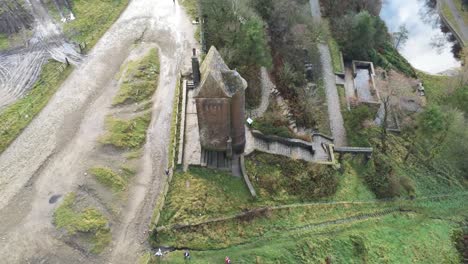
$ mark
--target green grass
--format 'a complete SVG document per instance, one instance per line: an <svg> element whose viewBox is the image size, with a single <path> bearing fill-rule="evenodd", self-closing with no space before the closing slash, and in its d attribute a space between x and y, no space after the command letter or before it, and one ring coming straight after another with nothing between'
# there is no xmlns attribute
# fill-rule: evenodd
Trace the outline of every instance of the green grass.
<svg viewBox="0 0 468 264"><path fill-rule="evenodd" d="M9 48L10 46L9 40L7 36L3 34L0 34L0 51L3 50L5 50Z"/></svg>
<svg viewBox="0 0 468 264"><path fill-rule="evenodd" d="M53 216L55 227L66 230L68 234L72 236L78 234L86 234L89 242L92 244L91 252L95 253L99 253L111 242L111 235L110 230L108 227L108 221L104 215L94 208L86 208L78 212L74 207L76 196L73 192L64 197L64 199L60 206L55 211Z"/></svg>
<svg viewBox="0 0 468 264"><path fill-rule="evenodd" d="M362 176L362 170L363 169L359 170L360 166L352 162L345 161L344 168L344 172L341 176L338 187L337 191L334 196L333 201L362 201L375 200L375 196L368 188Z"/></svg>
<svg viewBox="0 0 468 264"><path fill-rule="evenodd" d="M460 31L460 28L448 4L443 2L442 5L442 13L443 15L455 29L456 31ZM459 13L462 14L463 14L463 12Z"/></svg>
<svg viewBox="0 0 468 264"><path fill-rule="evenodd" d="M64 25L64 33L73 40L79 43L86 43L88 49L94 46L101 37L117 19L126 7L129 1L127 0L104 0L100 1L90 0L73 0L73 12L76 18L76 19L65 24Z"/></svg>
<svg viewBox="0 0 468 264"><path fill-rule="evenodd" d="M172 168L174 167L174 163L176 162L178 154L179 141L180 137L179 132L180 128L182 105L182 90L181 92L182 87L180 78L177 78L173 105L173 109L171 121L170 141L169 150L169 167Z"/></svg>
<svg viewBox="0 0 468 264"><path fill-rule="evenodd" d="M135 172L132 168L124 167L121 169L122 173L117 173L112 170L113 169L101 167L95 167L90 169L89 168L89 173L94 176L95 176L97 181L102 184L110 188L116 192L120 192L126 190L128 183L129 178L135 174Z"/></svg>
<svg viewBox="0 0 468 264"><path fill-rule="evenodd" d="M147 113L130 120L119 119L111 116L107 117L106 122L107 133L100 138L100 142L108 145L112 145L118 148L125 149L132 149L134 150L142 147L146 140L146 131L148 127L151 120L151 113Z"/></svg>
<svg viewBox="0 0 468 264"><path fill-rule="evenodd" d="M328 45L330 49L330 53L332 58L332 63L334 72L343 73L344 71L341 59L340 47L339 46L334 39L330 36L328 39Z"/></svg>
<svg viewBox="0 0 468 264"><path fill-rule="evenodd" d="M46 106L49 100L54 94L61 84L67 77L71 71L71 67L64 68L63 72L59 72L59 67L63 67L63 64L53 61L49 61L43 68L43 69L38 80L30 91L25 96L6 108L0 112L0 153L4 151L10 144L45 106Z"/></svg>
<svg viewBox="0 0 468 264"><path fill-rule="evenodd" d="M421 72L417 72L417 76L422 82L425 89L426 97L432 102L436 103L440 103L442 99L447 96L447 87L449 84L450 78L446 76L437 75L433 75Z"/></svg>
<svg viewBox="0 0 468 264"><path fill-rule="evenodd" d="M347 111L347 101L345 92L345 88L344 85L337 85L337 87L340 103L340 108L342 112Z"/></svg>
<svg viewBox="0 0 468 264"><path fill-rule="evenodd" d="M196 223L219 217L228 217L218 222L210 222L183 228L167 228L151 235L151 241L154 246L162 245L180 248L191 248L192 263L212 263L220 261L227 255L237 263L319 263L324 261L327 256L331 256L333 261L339 263L458 263L458 256L452 240L452 233L459 228L456 223L464 219L468 214L465 196L455 196L444 199L401 200L391 201L377 201L366 185L362 176L365 168L358 164L359 160L345 163L345 173L341 176L337 191L332 198L333 201L369 201L351 203L347 202L335 204L318 203L312 204L303 204L290 190L284 191L287 185L306 168L298 162L285 160L285 158L263 154L258 157L247 157L247 168L259 196L258 200L252 200L242 181L227 174L201 168L192 168L188 173L176 172L170 187L158 226L165 226L179 224ZM176 251L158 260L152 259L149 263L183 263L182 251ZM389 215L370 218L367 220L352 218L360 215L377 213L387 209L398 210L399 208L414 211L410 213L396 211ZM236 213L255 208L266 207L270 208L242 217L233 217ZM275 185L277 192L269 194L265 189L264 177L268 177ZM313 190L314 186L304 179L299 182ZM350 222L335 221L352 217ZM287 207L275 207L285 203Z"/></svg>
<svg viewBox="0 0 468 264"><path fill-rule="evenodd" d="M142 101L150 99L157 88L160 69L160 65L158 51L156 48L150 50L146 56L137 61L132 61L127 64L120 90L113 100L113 106L117 105L133 103L138 103Z"/></svg>
<svg viewBox="0 0 468 264"><path fill-rule="evenodd" d="M327 234L315 233L299 234L281 237L281 239L253 241L246 245L234 246L223 250L201 251L191 251L192 258L190 263L222 263L224 256L229 256L234 263L325 263L325 258L330 257L333 263L459 263L460 259L452 243L450 235L455 228L453 224L437 220L421 219L414 215L404 216L390 215L379 220L362 222L345 228L338 229ZM160 261L155 263L183 263L183 251L177 251L171 253ZM436 240L442 244L434 243Z"/></svg>
<svg viewBox="0 0 468 264"><path fill-rule="evenodd" d="M187 13L193 21L194 20L198 17L198 11L197 0L180 0L180 2L179 2L185 9Z"/></svg>
<svg viewBox="0 0 468 264"><path fill-rule="evenodd" d="M174 174L160 219L159 226L183 222L189 222L200 221L205 219L243 210L250 207L251 201L251 196L245 184L241 178L234 177L227 173L219 172L214 170L196 167L193 167L186 173L178 171Z"/></svg>
<svg viewBox="0 0 468 264"><path fill-rule="evenodd" d="M337 187L336 171L329 166L310 163L300 160L293 160L286 157L258 152L255 152L246 158L246 169L252 183L258 195L259 199L268 201L283 202L309 201L326 197L333 195Z"/></svg>

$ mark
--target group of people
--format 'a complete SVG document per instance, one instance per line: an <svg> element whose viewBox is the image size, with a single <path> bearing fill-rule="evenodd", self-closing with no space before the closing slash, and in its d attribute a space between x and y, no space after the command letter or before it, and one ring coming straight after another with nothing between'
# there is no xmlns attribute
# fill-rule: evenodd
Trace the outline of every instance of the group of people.
<svg viewBox="0 0 468 264"><path fill-rule="evenodd" d="M191 256L189 251L187 250L185 250L184 253L184 259L186 260L190 260ZM155 256L156 256L160 257L164 255L163 254L161 250L161 248L159 248L157 252L156 251ZM225 264L231 264L231 260L227 255L225 258Z"/></svg>

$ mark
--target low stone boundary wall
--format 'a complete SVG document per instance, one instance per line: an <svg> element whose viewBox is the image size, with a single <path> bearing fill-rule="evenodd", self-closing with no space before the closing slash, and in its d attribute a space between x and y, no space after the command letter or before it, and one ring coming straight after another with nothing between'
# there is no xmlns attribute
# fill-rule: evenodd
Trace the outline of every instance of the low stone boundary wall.
<svg viewBox="0 0 468 264"><path fill-rule="evenodd" d="M252 196L252 197L256 198L256 193L254 188L248 176L245 166L245 160L244 155L241 155L240 158L240 166L242 175L247 186Z"/></svg>
<svg viewBox="0 0 468 264"><path fill-rule="evenodd" d="M270 143L276 143L274 142L280 143L286 145L290 147L297 147L305 149L311 153L312 155L316 152L315 151L311 143L303 140L295 139L284 138L277 136L270 135L266 135L257 130L252 130L252 135L255 137L263 140Z"/></svg>

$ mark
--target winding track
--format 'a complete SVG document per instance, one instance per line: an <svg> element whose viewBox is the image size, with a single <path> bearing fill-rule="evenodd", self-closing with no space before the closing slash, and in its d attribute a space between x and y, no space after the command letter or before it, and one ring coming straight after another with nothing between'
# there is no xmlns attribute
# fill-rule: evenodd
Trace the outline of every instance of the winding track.
<svg viewBox="0 0 468 264"><path fill-rule="evenodd" d="M133 0L121 16L96 45L90 53L62 85L46 107L42 111L0 157L0 242L0 255L3 263L135 263L144 248L154 203L160 192L161 183L165 176L172 109L172 103L177 75L183 65L189 65L191 48L195 46L192 26L182 9L169 0ZM96 140L103 131L105 115L110 112L111 101L118 89L113 78L128 55L136 40L140 39L146 29L142 42L154 43L160 47L161 69L159 86L153 98L154 103L152 120L149 128L143 157L145 169L135 178L136 184L130 190L127 207L119 225L113 227L114 242L110 249L100 257L90 256L63 243L52 224L53 211L59 202L50 205L48 201L52 195L63 194L77 190L78 186L85 181L85 173L90 154L96 146Z"/></svg>

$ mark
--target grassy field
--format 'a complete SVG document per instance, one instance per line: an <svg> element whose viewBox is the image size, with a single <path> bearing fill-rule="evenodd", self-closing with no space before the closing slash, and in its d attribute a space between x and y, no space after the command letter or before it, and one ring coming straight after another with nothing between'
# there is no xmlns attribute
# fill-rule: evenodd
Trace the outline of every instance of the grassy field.
<svg viewBox="0 0 468 264"><path fill-rule="evenodd" d="M54 222L57 228L65 230L69 236L81 236L80 240L84 240L87 243L91 244L91 248L90 251L97 254L103 251L106 246L111 242L111 235L110 230L108 227L108 221L104 215L100 211L95 208L85 208L79 211L76 207L76 195L73 193L69 193L64 199L60 206L55 211L53 216Z"/></svg>
<svg viewBox="0 0 468 264"><path fill-rule="evenodd" d="M4 151L9 145L33 119L47 104L49 100L54 94L60 85L68 76L72 69L71 67L66 67L61 63L53 61L49 61L44 67L39 79L34 86L25 96L6 108L0 112L0 153Z"/></svg>
<svg viewBox="0 0 468 264"><path fill-rule="evenodd" d="M152 48L146 56L139 60L129 62L126 66L126 70L124 73L123 79L118 94L113 98L113 106L125 104L138 103L145 100L149 100L156 90L158 83L160 68L158 52L157 48Z"/></svg>
<svg viewBox="0 0 468 264"><path fill-rule="evenodd" d="M327 257L335 263L459 263L460 257L454 245L454 234L461 229L460 223L468 216L467 192L465 188L434 176L434 172L426 171L417 166L403 166L400 159L402 149L397 137L391 137L391 146L398 146L389 155L395 156L396 168L408 169L397 173L411 177L415 181L416 199L402 198L391 200L378 200L369 187L365 177L367 168L359 159L345 159L344 173L336 177L335 187L331 187L329 175L325 170L316 170L301 162L266 154L257 154L247 157L246 164L248 173L259 197L252 200L242 180L226 174L203 168L192 168L186 173L180 172L174 175L156 232L151 235L152 246L164 245L180 249L187 248L191 250L191 263L221 263L226 255L236 263L324 263ZM183 250L176 250L158 259L150 258L147 263L184 263ZM315 197L322 185L336 191ZM294 182L300 183L299 189Z"/></svg>
<svg viewBox="0 0 468 264"><path fill-rule="evenodd" d="M100 1L88 0L72 0L73 12L76 18L76 19L68 23L64 24L64 32L66 36L78 43L85 43L88 50L94 46L101 37L117 19L126 7L129 1L127 0L104 0Z"/></svg>
<svg viewBox="0 0 468 264"><path fill-rule="evenodd" d="M338 263L451 263L458 263L459 257L453 245L452 234L459 228L456 222L462 219L463 214L467 215L468 205L464 202L466 195L443 199L380 201L373 200L373 195L365 187L355 172L346 170L334 199L369 200L364 203L332 203L292 204L281 207L284 203L264 200L252 200L242 180L225 174L202 168L193 168L187 173L179 173L175 175L158 226L169 226L177 224L198 223L214 218L225 217L221 220L183 227L173 226L152 234L152 244L191 249L192 263L212 263L221 262L225 256L230 256L234 263L321 263L328 257ZM175 251L159 259L152 259L148 263L183 263L183 251ZM254 208L264 208L269 203L269 208L239 217L234 214Z"/></svg>

